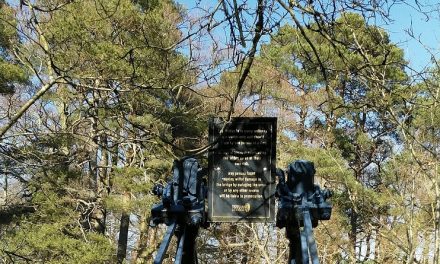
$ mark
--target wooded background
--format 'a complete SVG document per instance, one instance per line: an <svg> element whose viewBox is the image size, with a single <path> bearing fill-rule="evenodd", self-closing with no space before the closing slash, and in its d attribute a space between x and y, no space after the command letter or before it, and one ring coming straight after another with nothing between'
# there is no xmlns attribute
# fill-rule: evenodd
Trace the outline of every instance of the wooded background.
<svg viewBox="0 0 440 264"><path fill-rule="evenodd" d="M277 166L282 168L298 158L314 161L317 170L316 183L334 190L332 220L321 223L315 231L321 263L440 263L440 68L434 52L428 68L414 70L405 59L403 51L378 24L391 22L390 10L398 3L431 19L439 18L439 6L400 0L240 0L198 1L190 8L170 0L36 0L10 1L0 0L0 263L151 263L165 228L150 228L148 224L151 205L159 200L151 193L151 186L170 178L173 159L194 155L207 166L207 126L210 117L269 116L278 117ZM198 237L200 263L286 263L288 246L283 230L276 229L273 224L213 224ZM422 42L417 36L408 30L409 37ZM172 263L171 254L164 262Z"/></svg>

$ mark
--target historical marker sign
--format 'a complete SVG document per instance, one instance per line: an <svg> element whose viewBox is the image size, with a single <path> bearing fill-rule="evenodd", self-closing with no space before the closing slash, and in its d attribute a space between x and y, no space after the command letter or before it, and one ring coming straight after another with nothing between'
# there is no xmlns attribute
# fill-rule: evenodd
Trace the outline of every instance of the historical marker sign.
<svg viewBox="0 0 440 264"><path fill-rule="evenodd" d="M265 118L235 118L227 125L218 118L211 120L209 131L209 141L214 144L209 153L209 177L208 214L211 222L235 222L239 221L252 222L265 222L274 221L275 168L276 140L276 118Z"/></svg>

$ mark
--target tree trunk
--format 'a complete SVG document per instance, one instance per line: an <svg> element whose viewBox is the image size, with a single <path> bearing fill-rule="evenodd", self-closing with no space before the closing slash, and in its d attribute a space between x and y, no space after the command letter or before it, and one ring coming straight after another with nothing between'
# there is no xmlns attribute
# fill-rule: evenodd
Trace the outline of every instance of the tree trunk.
<svg viewBox="0 0 440 264"><path fill-rule="evenodd" d="M435 187L435 193L436 197L435 198L434 219L434 250L433 263L439 263L440 257L440 225L440 190L439 183L438 181Z"/></svg>
<svg viewBox="0 0 440 264"><path fill-rule="evenodd" d="M139 228L140 235L138 240L136 252L133 257L133 263L146 263L147 251L148 248L147 245L152 244L148 239L148 230L147 217L147 213L144 213L141 217L140 219ZM155 239L151 239L149 240L153 240Z"/></svg>
<svg viewBox="0 0 440 264"><path fill-rule="evenodd" d="M368 260L367 261L370 259L371 249L371 244L370 246L371 240L371 233L369 233L366 237L366 252L364 260Z"/></svg>
<svg viewBox="0 0 440 264"><path fill-rule="evenodd" d="M127 252L128 236L130 217L128 213L127 212L123 212L121 216L119 234L118 242L117 257L117 262L121 264L126 257Z"/></svg>
<svg viewBox="0 0 440 264"><path fill-rule="evenodd" d="M353 262L356 262L357 256L357 214L354 209L352 209L352 213L350 217L351 233L350 231L349 237L352 247L353 251L352 258Z"/></svg>
<svg viewBox="0 0 440 264"><path fill-rule="evenodd" d="M375 250L375 255L374 259L376 263L382 263L381 260L381 255L382 253L381 248L381 244L382 238L380 234L379 226L377 227L376 228L376 233ZM381 221L381 217L379 217L379 224Z"/></svg>

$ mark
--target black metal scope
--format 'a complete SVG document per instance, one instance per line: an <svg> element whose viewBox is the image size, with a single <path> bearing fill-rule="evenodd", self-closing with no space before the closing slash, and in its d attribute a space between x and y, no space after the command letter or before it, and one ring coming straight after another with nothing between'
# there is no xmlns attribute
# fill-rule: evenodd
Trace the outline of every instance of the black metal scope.
<svg viewBox="0 0 440 264"><path fill-rule="evenodd" d="M278 211L276 221L276 226L281 228L293 225L304 226L303 215L304 210L309 210L313 228L317 226L319 220L329 220L331 216L332 206L326 200L332 196L332 192L327 189L321 189L319 185L314 184L314 178L315 170L313 162L302 160L297 160L289 165L287 169L287 180L284 171L280 169L277 170L277 175L279 179L276 195L279 200Z"/></svg>
<svg viewBox="0 0 440 264"><path fill-rule="evenodd" d="M177 236L177 248L174 264L197 264L196 238L200 227L207 227L205 208L205 199L207 195L206 181L202 178L207 173L199 167L198 161L194 158L187 158L179 160L175 160L173 166L173 179L164 186L159 184L154 186L152 191L156 195L162 198L161 203L154 205L151 211L151 218L150 225L155 226L161 223L165 223L168 227L153 263L156 264L161 264L164 258L173 234Z"/></svg>
<svg viewBox="0 0 440 264"><path fill-rule="evenodd" d="M160 184L154 185L152 193L162 198L161 203L154 205L151 211L151 218L150 225L156 225L162 223L169 225L173 222L180 224L197 225L202 225L206 222L205 209L205 199L207 190L205 180L202 178L204 171L200 169L198 162L195 158L187 158L174 161L173 168L173 179L164 186Z"/></svg>

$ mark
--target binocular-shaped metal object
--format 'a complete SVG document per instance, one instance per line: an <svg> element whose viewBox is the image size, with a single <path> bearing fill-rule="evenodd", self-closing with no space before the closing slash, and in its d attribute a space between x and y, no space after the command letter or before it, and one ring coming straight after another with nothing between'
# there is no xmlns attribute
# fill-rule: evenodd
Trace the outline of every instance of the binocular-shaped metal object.
<svg viewBox="0 0 440 264"><path fill-rule="evenodd" d="M317 226L319 220L329 220L331 216L332 207L326 200L332 196L332 191L325 189L321 189L319 185L314 184L314 178L315 170L314 165L311 161L297 160L289 165L286 172L285 172L280 169L277 170L277 174L279 181L277 188L276 195L279 200L278 209L276 220L276 226L281 228L293 225L296 226L304 226L303 219L303 214L304 210L309 210L313 228ZM285 175L285 174L287 174L287 180Z"/></svg>
<svg viewBox="0 0 440 264"><path fill-rule="evenodd" d="M164 222L168 227L153 263L156 264L161 264L171 241L173 234L177 235L177 250L175 254L175 263L197 264L196 239L199 228L207 225L205 209L205 200L207 193L206 182L202 177L207 173L200 168L197 160L193 158L186 158L179 160L175 160L173 166L173 179L164 186L159 184L153 187L153 193L162 198L161 203L154 205L151 211L151 216L150 225L154 226Z"/></svg>
<svg viewBox="0 0 440 264"><path fill-rule="evenodd" d="M154 205L151 211L151 218L150 225L154 226L163 223L169 226L173 221L179 224L196 225L204 225L206 222L205 207L205 200L207 193L206 183L202 178L204 171L200 169L197 159L191 158L180 160L176 160L173 165L173 179L165 185L158 184L153 187L153 193L162 199L161 203Z"/></svg>

